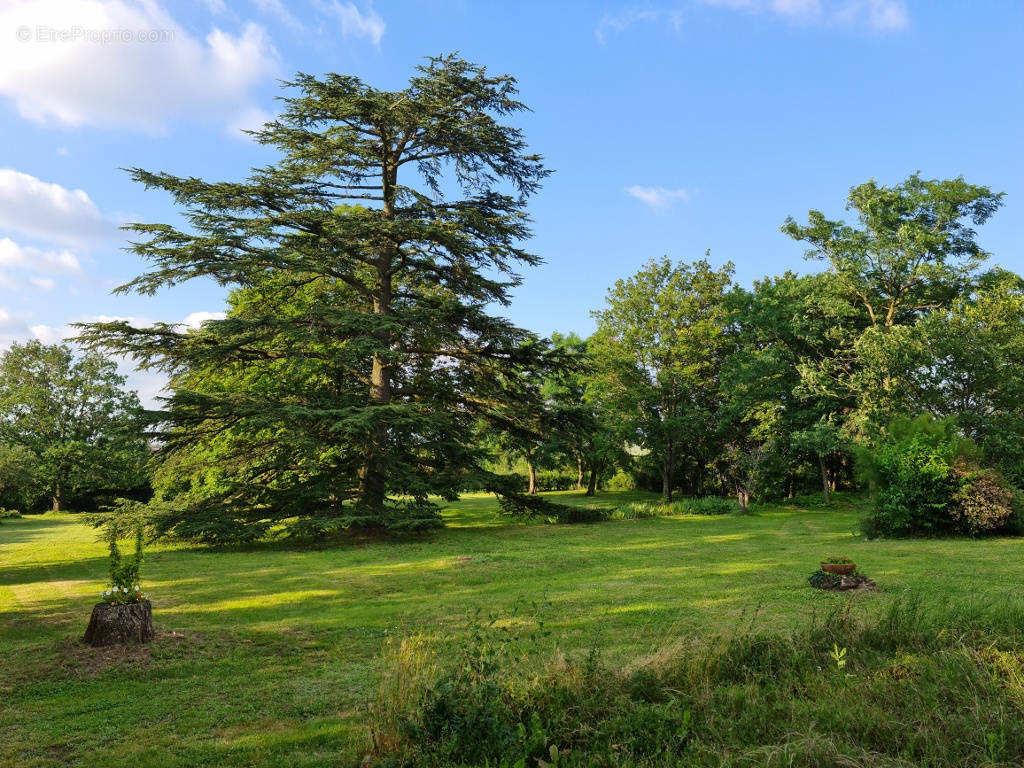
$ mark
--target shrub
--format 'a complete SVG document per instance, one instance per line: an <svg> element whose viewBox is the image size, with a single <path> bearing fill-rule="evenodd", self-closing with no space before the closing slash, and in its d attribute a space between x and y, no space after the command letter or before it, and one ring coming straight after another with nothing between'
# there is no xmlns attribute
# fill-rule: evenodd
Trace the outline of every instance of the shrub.
<svg viewBox="0 0 1024 768"><path fill-rule="evenodd" d="M612 515L612 519L643 519L684 515L716 515L727 514L736 510L736 506L731 500L719 497L704 497L702 498L684 498L668 503L660 501L640 502L633 502L618 507Z"/></svg>
<svg viewBox="0 0 1024 768"><path fill-rule="evenodd" d="M839 585L841 581L841 577L837 575L818 569L808 577L808 581L812 587L820 589L832 589Z"/></svg>
<svg viewBox="0 0 1024 768"><path fill-rule="evenodd" d="M720 497L710 497L690 498L686 499L682 502L685 510L685 514L698 515L721 515L730 513L736 511L736 506L731 499Z"/></svg>
<svg viewBox="0 0 1024 768"><path fill-rule="evenodd" d="M934 535L954 532L955 526L949 510L956 487L953 477L953 467L958 458L969 456L977 452L972 443L958 434L951 420L935 420L926 414L913 420L902 418L890 423L887 436L870 451L862 450L858 455L858 471L872 484L874 492L874 507L863 520L862 529L867 536L895 536Z"/></svg>
<svg viewBox="0 0 1024 768"><path fill-rule="evenodd" d="M578 474L555 470L538 471L536 475L537 485L537 489L541 491L557 491L572 490L578 488Z"/></svg>
<svg viewBox="0 0 1024 768"><path fill-rule="evenodd" d="M19 519L23 516L21 514L18 510L12 509L7 509L0 506L0 520L5 519Z"/></svg>
<svg viewBox="0 0 1024 768"><path fill-rule="evenodd" d="M950 508L950 515L960 528L972 535L990 533L1004 528L1014 511L1013 506L1014 495L999 472L991 469L971 468L966 462L960 461L954 465L952 475L956 487Z"/></svg>
<svg viewBox="0 0 1024 768"><path fill-rule="evenodd" d="M1013 491L998 471L981 467L978 461L979 451L972 442L958 434L951 420L937 420L924 416L914 420L900 419L891 423L888 436L870 452L862 451L858 458L858 470L874 487L873 509L862 520L862 530L868 537L958 534L976 535L1001 531L1013 531L1020 525L1014 514Z"/></svg>
<svg viewBox="0 0 1024 768"><path fill-rule="evenodd" d="M607 488L611 491L631 491L636 490L637 484L633 475L620 468L607 482Z"/></svg>

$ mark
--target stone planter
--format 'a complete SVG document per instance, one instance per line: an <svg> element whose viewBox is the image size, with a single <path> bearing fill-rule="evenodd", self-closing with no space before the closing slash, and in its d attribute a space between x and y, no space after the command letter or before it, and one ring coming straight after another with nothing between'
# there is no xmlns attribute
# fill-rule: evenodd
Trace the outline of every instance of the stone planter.
<svg viewBox="0 0 1024 768"><path fill-rule="evenodd" d="M95 647L150 642L154 637L151 602L146 600L141 602L122 605L112 605L108 603L99 603L94 606L88 627L84 637L86 643Z"/></svg>

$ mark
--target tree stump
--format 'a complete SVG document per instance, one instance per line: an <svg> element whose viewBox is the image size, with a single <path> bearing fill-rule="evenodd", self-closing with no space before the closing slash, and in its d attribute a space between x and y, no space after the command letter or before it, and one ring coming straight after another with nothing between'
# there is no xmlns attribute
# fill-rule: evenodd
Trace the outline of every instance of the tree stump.
<svg viewBox="0 0 1024 768"><path fill-rule="evenodd" d="M149 600L143 602L121 605L112 605L108 603L99 603L94 606L88 627L84 637L85 642L95 647L134 643L143 643L151 641L154 637L152 618L152 608Z"/></svg>

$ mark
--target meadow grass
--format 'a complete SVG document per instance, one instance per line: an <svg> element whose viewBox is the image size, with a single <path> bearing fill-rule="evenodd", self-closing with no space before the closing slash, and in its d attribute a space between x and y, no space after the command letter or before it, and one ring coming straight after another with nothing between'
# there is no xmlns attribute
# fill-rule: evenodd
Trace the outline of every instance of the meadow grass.
<svg viewBox="0 0 1024 768"><path fill-rule="evenodd" d="M0 524L0 763L20 766L71 765L357 765L367 745L367 706L378 690L381 651L390 641L417 635L442 663L457 654L473 615L510 615L518 602L536 600L548 634L533 650L545 660L598 647L608 665L625 664L688 640L737 630L788 633L854 599L866 613L883 613L891 599L911 589L925 602L983 616L1017 600L1024 575L1021 541L1015 539L866 541L856 536L857 499L841 499L826 509L783 504L758 507L752 515L686 516L556 526L499 518L493 497L471 495L445 509L447 528L429 537L396 541L365 538L312 546L284 541L230 550L162 543L149 548L142 580L153 601L157 640L143 648L94 651L79 642L106 575L105 546L75 515L53 513ZM805 579L823 557L847 554L883 588L872 594L829 594L810 589ZM575 493L551 494L568 503L614 506L653 498L637 492L599 495L596 502Z"/></svg>

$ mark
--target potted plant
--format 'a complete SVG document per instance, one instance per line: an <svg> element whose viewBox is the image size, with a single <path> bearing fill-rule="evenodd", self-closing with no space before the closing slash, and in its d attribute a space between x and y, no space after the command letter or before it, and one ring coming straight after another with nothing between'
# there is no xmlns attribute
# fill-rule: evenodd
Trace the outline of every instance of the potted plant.
<svg viewBox="0 0 1024 768"><path fill-rule="evenodd" d="M101 601L94 606L84 641L93 646L105 646L136 642L143 643L154 639L151 603L140 587L140 567L143 560L143 530L141 525L137 526L135 534L135 553L128 557L122 556L118 544L118 532L116 524L110 524L108 530L110 588L101 592Z"/></svg>
<svg viewBox="0 0 1024 768"><path fill-rule="evenodd" d="M831 556L820 563L821 570L830 573L838 575L846 575L856 571L856 565L854 561L848 557L844 556Z"/></svg>

